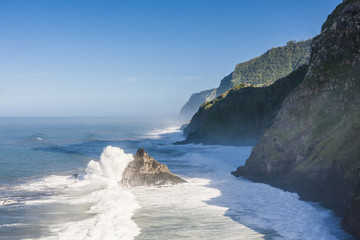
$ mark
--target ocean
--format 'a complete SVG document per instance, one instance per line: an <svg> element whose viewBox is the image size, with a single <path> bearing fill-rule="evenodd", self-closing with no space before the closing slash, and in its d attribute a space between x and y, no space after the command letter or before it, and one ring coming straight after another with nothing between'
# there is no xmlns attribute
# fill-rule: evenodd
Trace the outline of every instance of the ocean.
<svg viewBox="0 0 360 240"><path fill-rule="evenodd" d="M167 239L235 239L353 239L341 229L340 220L332 211L325 209L317 203L301 201L297 194L284 191L265 184L255 183L242 178L235 178L229 173L245 163L253 147L186 145L173 145L173 143L184 138L179 128L180 124L172 121L119 118L0 118L0 240L31 239L62 239L66 240L93 239L109 240L114 239ZM188 182L179 185L159 187L138 187L132 188L120 186L121 173L138 149L142 147L156 160L167 165L171 171Z"/></svg>

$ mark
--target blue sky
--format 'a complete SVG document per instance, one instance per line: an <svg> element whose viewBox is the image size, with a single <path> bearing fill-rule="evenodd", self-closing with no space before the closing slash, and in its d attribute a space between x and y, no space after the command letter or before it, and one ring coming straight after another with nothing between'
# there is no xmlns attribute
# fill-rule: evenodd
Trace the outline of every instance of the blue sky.
<svg viewBox="0 0 360 240"><path fill-rule="evenodd" d="M233 70L236 64L260 55L270 48L285 45L288 40L304 40L319 34L322 23L341 0L305 0L301 1L285 0L214 0L134 0L130 1L86 0L1 0L0 8L0 116L176 116L182 106L192 93L218 86L221 79Z"/></svg>

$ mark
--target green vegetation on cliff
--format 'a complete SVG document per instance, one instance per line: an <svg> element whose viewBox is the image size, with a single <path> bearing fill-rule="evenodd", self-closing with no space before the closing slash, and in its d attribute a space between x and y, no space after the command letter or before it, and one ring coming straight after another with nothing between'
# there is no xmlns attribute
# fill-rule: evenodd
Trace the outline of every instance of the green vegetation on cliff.
<svg viewBox="0 0 360 240"><path fill-rule="evenodd" d="M309 67L305 80L286 98L272 126L267 130L253 150L244 167L240 167L233 173L237 176L243 176L256 181L266 182L283 188L298 192L309 200L320 201L327 206L332 208L344 216L343 221L345 228L357 238L360 238L360 1L348 0L340 4L328 18L322 28L322 32L313 41Z"/></svg>
<svg viewBox="0 0 360 240"><path fill-rule="evenodd" d="M309 40L296 42L294 41L289 41L286 46L273 48L260 56L243 63L237 64L234 71L222 79L218 88L203 91L198 93L194 93L182 108L179 115L182 120L186 120L190 119L204 102L212 100L224 93L231 88L240 84L248 84L266 86L272 84L277 80L286 76L296 69L300 66L307 64L310 56L311 44L311 39Z"/></svg>
<svg viewBox="0 0 360 240"><path fill-rule="evenodd" d="M311 40L297 42L293 41L289 41L286 46L282 47L273 48L268 51L259 57L255 58L243 63L237 64L233 73L231 83L232 81L232 87L241 83L259 85L257 84L269 85L277 80L286 76L299 67L307 63L309 59L312 39Z"/></svg>
<svg viewBox="0 0 360 240"><path fill-rule="evenodd" d="M263 133L272 123L285 98L304 78L307 70L307 66L302 66L288 76L277 81L269 87L255 87L248 84L239 84L217 98L202 105L199 110L194 116L188 126L184 129L184 133L188 135L184 143L192 142L196 143L211 144L242 145L255 145Z"/></svg>

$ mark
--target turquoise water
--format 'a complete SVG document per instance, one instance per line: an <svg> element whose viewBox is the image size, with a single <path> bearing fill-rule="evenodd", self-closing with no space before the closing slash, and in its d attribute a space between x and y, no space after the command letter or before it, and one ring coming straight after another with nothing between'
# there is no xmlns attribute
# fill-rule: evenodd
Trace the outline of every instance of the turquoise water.
<svg viewBox="0 0 360 240"><path fill-rule="evenodd" d="M178 146L171 143L183 138L175 122L160 120L138 120L115 118L0 118L0 220L0 239L217 239L221 238L226 239L352 239L341 229L339 219L330 211L323 208L317 204L300 201L298 195L260 184L231 176L229 172L244 164L253 147L236 147L189 145ZM168 165L169 169L189 181L184 184L159 188L125 188L117 184L120 169L126 165L126 159L143 146L155 159ZM71 177L74 173L79 174L79 180Z"/></svg>

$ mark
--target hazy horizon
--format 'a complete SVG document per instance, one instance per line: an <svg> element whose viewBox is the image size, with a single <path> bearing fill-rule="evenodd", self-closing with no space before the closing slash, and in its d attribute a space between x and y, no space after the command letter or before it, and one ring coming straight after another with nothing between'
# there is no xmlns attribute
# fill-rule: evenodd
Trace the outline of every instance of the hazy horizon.
<svg viewBox="0 0 360 240"><path fill-rule="evenodd" d="M0 41L1 60L0 65L0 117L144 117L148 116L175 117L192 93L216 87L222 78L231 72L236 64L258 56L271 48L284 45L290 40L305 40L319 34L321 27L327 16L341 1L337 0L303 1L277 1L277 4L265 0L255 1L111 1L44 1L6 0L0 2L0 26L2 37Z"/></svg>

